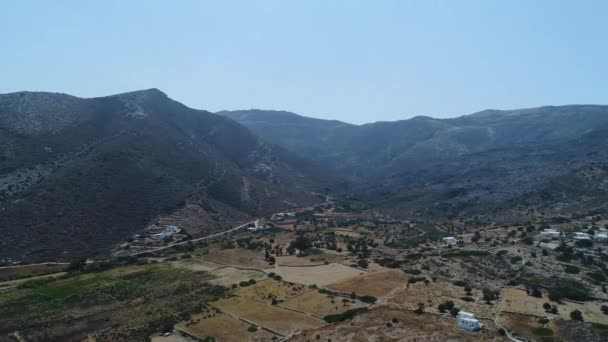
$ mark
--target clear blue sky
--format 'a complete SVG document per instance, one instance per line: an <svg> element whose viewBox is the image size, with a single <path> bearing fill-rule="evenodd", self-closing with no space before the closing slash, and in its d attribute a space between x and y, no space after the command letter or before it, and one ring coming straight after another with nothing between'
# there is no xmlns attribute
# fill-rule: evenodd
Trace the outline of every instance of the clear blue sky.
<svg viewBox="0 0 608 342"><path fill-rule="evenodd" d="M89 97L155 87L191 107L210 110L259 108L288 110L315 117L338 119L354 123L402 119L417 115L448 117L466 114L488 108L507 109L554 104L588 103L607 104L608 89L608 1L498 0L462 1L355 1L305 0L259 1L127 1L42 1L3 1L0 7L0 93L22 90L54 91Z"/></svg>

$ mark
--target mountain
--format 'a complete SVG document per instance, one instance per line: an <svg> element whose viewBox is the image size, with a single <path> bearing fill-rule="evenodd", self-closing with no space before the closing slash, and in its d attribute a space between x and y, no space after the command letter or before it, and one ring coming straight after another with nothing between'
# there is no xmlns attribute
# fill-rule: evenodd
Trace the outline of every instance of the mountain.
<svg viewBox="0 0 608 342"><path fill-rule="evenodd" d="M334 120L326 120L304 117L293 113L282 111L243 110L241 111L223 111L216 113L230 118L244 125L260 136L291 151L294 151L306 158L313 159L320 159L319 157L327 153L327 148L326 143L337 143L333 136L345 134L357 126Z"/></svg>
<svg viewBox="0 0 608 342"><path fill-rule="evenodd" d="M171 99L156 88L105 97L84 99L64 94L37 92L22 92L0 95L0 226L3 232L0 249L0 258L17 258L30 261L54 258L69 259L82 254L89 256L105 252L114 244L125 239L153 222L178 223L195 237L226 228L237 221L266 214L294 205L304 205L320 201L310 192L325 187L330 176L321 168L264 141L237 122L209 112L189 108Z"/></svg>
<svg viewBox="0 0 608 342"><path fill-rule="evenodd" d="M526 213L533 207L570 209L576 206L576 197L589 196L588 205L601 205L600 194L581 189L602 189L603 176L591 177L579 188L570 187L568 191L560 186L565 180L580 177L582 171L597 168L598 175L603 175L605 157L608 145L603 137L608 136L608 106L584 105L569 105L506 111L490 110L451 119L438 119L421 116L406 120L358 125L308 118L289 113L257 111L224 112L220 114L233 118L264 138L298 154L333 168L358 184L357 195L392 209L395 214L419 214L424 212L434 215L454 215L465 212L488 210L505 212L522 203L527 203ZM293 132L300 127L307 128L298 134Z"/></svg>

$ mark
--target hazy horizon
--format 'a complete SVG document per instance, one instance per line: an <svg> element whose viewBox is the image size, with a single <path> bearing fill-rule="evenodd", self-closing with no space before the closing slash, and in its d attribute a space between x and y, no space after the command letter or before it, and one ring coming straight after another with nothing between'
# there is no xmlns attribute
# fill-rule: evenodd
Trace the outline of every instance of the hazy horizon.
<svg viewBox="0 0 608 342"><path fill-rule="evenodd" d="M603 19L608 3L597 1L555 3L550 1L483 2L382 1L377 3L325 2L286 3L278 1L232 1L222 2L112 1L99 3L24 1L5 5L0 18L0 28L3 33L3 52L0 56L1 93L27 90L61 92L82 97L95 97L148 88L158 88L174 99L191 107L210 111L251 109L284 110L307 116L359 124L380 121L391 121L420 116L443 118L462 116L488 109L504 110L552 105L605 103L608 49L601 44L608 25Z"/></svg>

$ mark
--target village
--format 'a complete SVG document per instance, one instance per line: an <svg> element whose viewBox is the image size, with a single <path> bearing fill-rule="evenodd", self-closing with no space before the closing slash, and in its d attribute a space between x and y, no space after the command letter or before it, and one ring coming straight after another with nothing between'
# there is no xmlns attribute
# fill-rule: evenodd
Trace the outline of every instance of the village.
<svg viewBox="0 0 608 342"><path fill-rule="evenodd" d="M523 341L550 340L556 335L573 336L582 330L604 336L608 329L608 300L604 273L608 236L604 222L592 221L553 225L542 223L510 227L490 227L453 235L445 225L426 222L396 220L366 212L345 212L332 203L301 211L278 213L248 225L245 229L191 250L164 257L175 267L207 272L216 277L212 282L231 288L233 295L210 304L208 310L176 325L172 334L152 336L154 341L197 340L237 341L247 340L340 341L380 339L424 340L443 340L447 339ZM571 322L585 322L582 328Z"/></svg>
<svg viewBox="0 0 608 342"><path fill-rule="evenodd" d="M366 341L370 340L439 341L451 340L476 341L553 341L556 335L565 340L604 340L608 334L608 296L606 286L606 264L608 257L607 221L597 217L582 218L565 223L531 222L525 225L497 225L469 226L461 221L441 222L395 219L372 211L356 210L333 200L320 205L273 214L209 236L192 238L180 225L155 226L136 235L116 247L113 257L138 262L128 268L158 269L201 276L205 285L226 289L226 294L178 315L182 319L151 335L148 339L157 342L196 341ZM8 291L10 282L0 283ZM90 261L90 268L99 262Z"/></svg>

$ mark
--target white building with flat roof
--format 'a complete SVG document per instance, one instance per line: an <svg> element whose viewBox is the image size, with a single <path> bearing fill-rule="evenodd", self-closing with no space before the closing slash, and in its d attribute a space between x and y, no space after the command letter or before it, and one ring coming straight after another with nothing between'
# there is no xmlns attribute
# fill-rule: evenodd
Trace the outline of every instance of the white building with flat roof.
<svg viewBox="0 0 608 342"><path fill-rule="evenodd" d="M539 235L542 237L552 238L556 238L560 236L560 232L552 228L547 228L549 229L543 229L545 230L541 231Z"/></svg>
<svg viewBox="0 0 608 342"><path fill-rule="evenodd" d="M588 240L592 240L592 238L590 234L582 232L575 232L571 234L572 239L573 239L577 241Z"/></svg>
<svg viewBox="0 0 608 342"><path fill-rule="evenodd" d="M597 232L593 237L594 240L598 242L608 242L608 234L603 232Z"/></svg>
<svg viewBox="0 0 608 342"><path fill-rule="evenodd" d="M455 237L449 236L451 237L446 237L442 238L442 245L448 247L446 246L454 245L458 243L458 241Z"/></svg>
<svg viewBox="0 0 608 342"><path fill-rule="evenodd" d="M470 332L477 331L483 328L484 324L480 320L476 319L474 314L467 312L463 311L459 311L457 318L458 322L458 325L460 328Z"/></svg>

